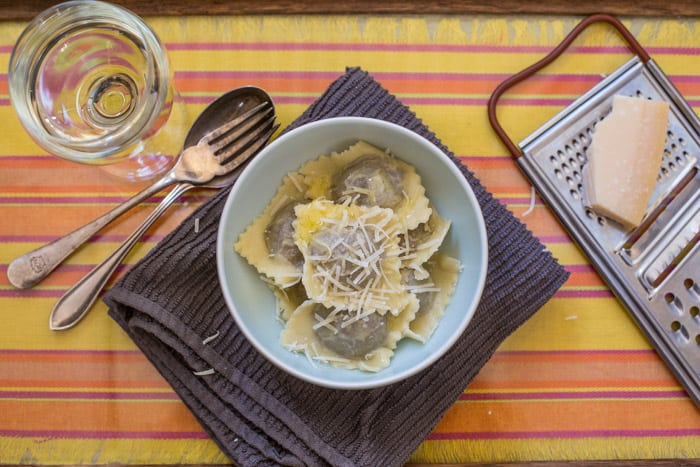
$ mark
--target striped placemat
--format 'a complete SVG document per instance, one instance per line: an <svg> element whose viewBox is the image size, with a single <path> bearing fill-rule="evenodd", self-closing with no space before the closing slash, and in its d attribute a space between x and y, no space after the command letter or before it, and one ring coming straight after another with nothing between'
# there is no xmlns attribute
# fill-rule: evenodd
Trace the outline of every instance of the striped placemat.
<svg viewBox="0 0 700 467"><path fill-rule="evenodd" d="M447 462L700 457L700 413L541 200L536 196L490 128L486 114L487 97L499 82L542 57L580 20L572 17L308 17L219 17L147 18L169 50L178 90L193 118L216 96L238 85L254 84L265 88L274 98L283 127L290 123L348 66L360 66L409 107L473 170L482 183L532 230L572 274L554 298L504 344L413 456L415 462ZM48 312L59 296L130 233L163 195L156 196L105 230L34 290L20 291L11 288L4 274L11 259L86 222L133 194L139 187L116 182L94 168L62 162L40 150L23 132L9 104L6 74L0 74L0 118L2 122L0 156L0 310L4 323L0 328L0 463L221 463L227 460L174 393L106 313L106 307L100 302L79 327L59 334L48 330ZM586 32L563 57L544 72L514 89L500 102L501 121L517 142L632 56L615 33L601 24ZM693 106L700 106L700 39L697 21L631 19L625 22ZM197 190L184 196L145 237L120 270L121 274L210 195ZM23 25L3 22L0 26L0 69L6 69L12 47Z"/></svg>

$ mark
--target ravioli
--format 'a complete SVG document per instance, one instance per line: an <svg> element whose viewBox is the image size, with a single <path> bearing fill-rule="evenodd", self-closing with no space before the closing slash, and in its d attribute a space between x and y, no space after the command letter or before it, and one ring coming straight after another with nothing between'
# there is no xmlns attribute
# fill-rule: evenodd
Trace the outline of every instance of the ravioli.
<svg viewBox="0 0 700 467"><path fill-rule="evenodd" d="M290 351L302 353L312 362L371 372L380 371L388 366L399 341L406 338L425 343L433 333L454 292L461 266L459 261L439 252L452 223L440 215L427 197L420 177L412 166L364 141L359 141L344 151L322 156L303 164L298 171L289 173L262 213L244 230L234 245L235 250L254 267L273 292L277 300L275 317L284 324L279 343Z"/></svg>
<svg viewBox="0 0 700 467"><path fill-rule="evenodd" d="M455 289L462 264L456 259L437 252L425 265L425 269L428 273L427 278L417 279L412 270L403 270L404 280L409 291L417 297L419 304L419 308L410 324L407 336L421 342L427 341L434 331L440 319L444 314L446 308Z"/></svg>
<svg viewBox="0 0 700 467"><path fill-rule="evenodd" d="M341 152L323 156L305 163L299 171L308 187L307 196L311 199L324 198L341 203L348 200L356 204L367 206L376 206L392 209L407 230L412 230L429 219L431 211L420 177L412 166L364 141L360 141Z"/></svg>
<svg viewBox="0 0 700 467"><path fill-rule="evenodd" d="M308 299L305 288L301 282L298 282L286 288L281 288L273 284L268 284L272 290L276 298L277 306L277 315L282 321L286 321L301 304Z"/></svg>
<svg viewBox="0 0 700 467"><path fill-rule="evenodd" d="M406 305L409 295L401 281L401 264L398 237L401 227L392 211L384 208L332 203L328 200L320 199L296 207L295 241L304 258L302 280L309 298L328 307L367 312L378 310L383 313L389 311L396 314Z"/></svg>
<svg viewBox="0 0 700 467"><path fill-rule="evenodd" d="M451 222L441 216L433 206L431 206L431 215L428 221L411 230L401 235L400 242L403 249L402 259L403 267L413 269L417 279L425 279L429 273L425 270L424 265L441 246L450 228Z"/></svg>
<svg viewBox="0 0 700 467"><path fill-rule="evenodd" d="M291 240L291 227L293 219L279 219L279 214L293 214L293 207L297 204L306 201L305 193L306 189L299 174L292 172L285 177L282 184L264 210L240 236L234 247L236 251L262 274L273 282L273 284L281 288L286 288L300 281L302 272L303 260L300 251L297 258L293 251L296 247ZM271 250L270 239L271 231L276 229L282 237L278 247ZM287 224L289 229L289 237L283 237L286 229L283 224Z"/></svg>
<svg viewBox="0 0 700 467"><path fill-rule="evenodd" d="M407 304L404 310L396 315L389 313L383 314L375 313L359 319L357 313L346 310L331 309L311 300L304 302L290 317L280 337L281 344L291 351L304 353L309 359L348 369L358 369L371 372L379 371L388 366L397 344L409 331L409 324L417 312L418 302L414 296Z"/></svg>

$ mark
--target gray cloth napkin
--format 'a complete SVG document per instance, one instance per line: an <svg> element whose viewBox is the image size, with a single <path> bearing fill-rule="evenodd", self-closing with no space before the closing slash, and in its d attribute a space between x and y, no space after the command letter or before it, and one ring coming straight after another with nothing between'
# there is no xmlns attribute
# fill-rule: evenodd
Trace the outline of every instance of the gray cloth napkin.
<svg viewBox="0 0 700 467"><path fill-rule="evenodd" d="M204 204L139 262L105 296L111 314L158 369L233 463L243 466L281 465L398 466L405 462L467 386L503 340L540 308L569 276L537 239L481 185L427 127L406 107L363 70L350 67L286 131L314 120L338 116L362 116L387 120L413 130L441 147L460 167L479 200L487 226L489 249L489 269L484 294L470 325L458 342L435 364L407 380L382 388L359 391L334 390L318 387L292 377L272 365L249 344L234 323L220 291L215 262L215 246L219 217L229 191L223 191ZM198 218L199 232L195 232L193 219Z"/></svg>

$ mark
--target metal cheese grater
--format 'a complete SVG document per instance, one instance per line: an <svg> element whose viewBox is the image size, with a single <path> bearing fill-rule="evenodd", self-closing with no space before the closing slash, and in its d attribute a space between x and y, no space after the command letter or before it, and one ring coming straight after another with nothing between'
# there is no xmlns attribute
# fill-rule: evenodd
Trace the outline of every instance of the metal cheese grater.
<svg viewBox="0 0 700 467"><path fill-rule="evenodd" d="M504 141L522 169L609 286L650 340L695 402L700 406L700 121L677 90L621 23L607 15L593 15L578 25L561 45L543 60L503 83L494 93L489 103L489 117L494 128ZM649 207L642 224L632 231L626 231L617 223L593 212L587 205L581 176L587 160L586 153L596 126L612 110L612 97L617 94L667 101L671 108L663 160ZM604 21L616 27L628 41L637 55L554 117L516 146L505 135L495 115L495 107L499 97L506 89L536 72L557 57L585 27L596 21Z"/></svg>

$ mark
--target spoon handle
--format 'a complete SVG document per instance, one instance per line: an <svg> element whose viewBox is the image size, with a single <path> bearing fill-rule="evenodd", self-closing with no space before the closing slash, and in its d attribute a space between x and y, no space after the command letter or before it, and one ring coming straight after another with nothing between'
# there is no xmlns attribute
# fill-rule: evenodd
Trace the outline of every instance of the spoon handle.
<svg viewBox="0 0 700 467"><path fill-rule="evenodd" d="M66 235L17 258L10 263L7 270L7 277L13 286L23 289L31 287L42 280L65 259L96 233L119 216L141 202L175 182L173 176L169 173L131 198L96 219Z"/></svg>
<svg viewBox="0 0 700 467"><path fill-rule="evenodd" d="M185 182L177 184L133 233L116 249L104 260L83 277L58 300L50 314L50 330L62 330L70 328L79 322L89 310L97 298L100 292L120 263L150 226L164 213L166 209L184 193L195 186L191 184Z"/></svg>

